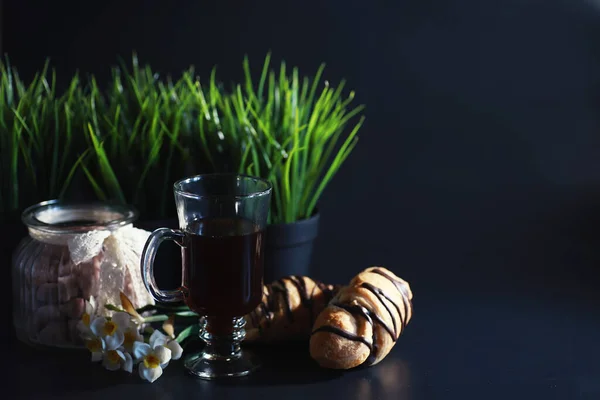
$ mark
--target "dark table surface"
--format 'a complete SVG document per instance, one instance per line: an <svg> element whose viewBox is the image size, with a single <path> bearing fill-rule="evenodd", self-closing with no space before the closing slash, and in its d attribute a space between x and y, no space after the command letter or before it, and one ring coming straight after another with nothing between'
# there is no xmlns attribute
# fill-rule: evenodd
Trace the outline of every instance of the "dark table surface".
<svg viewBox="0 0 600 400"><path fill-rule="evenodd" d="M309 357L306 344L254 348L263 357L264 367L252 376L227 382L211 382L198 380L186 375L180 362L172 362L160 379L153 384L144 383L138 376L104 370L101 365L90 363L86 353L34 350L16 342L11 343L13 376L8 375L7 393L19 393L18 398L44 399L48 398L89 399L145 398L166 400L182 398L242 398L279 399L283 398L378 399L600 399L600 320L598 316L598 296L592 287L574 286L546 280L541 284L523 281L522 285L510 284L511 279L496 278L485 286L480 275L476 281L464 278L446 282L428 279L437 283L419 287L413 283L415 315L388 358L372 368L340 372L321 370ZM426 278L412 272L416 281L427 282Z"/></svg>
<svg viewBox="0 0 600 400"><path fill-rule="evenodd" d="M442 203L452 211L436 216L435 197L421 200L423 209L404 213L401 221L391 220L392 227L401 227L396 236L374 229L367 235L355 235L324 219L315 250L312 277L331 283L344 283L362 269L374 264L386 266L410 283L414 294L414 316L390 355L375 367L341 373L320 369L309 357L306 344L256 348L264 360L264 367L252 376L228 382L206 382L187 376L180 362L173 362L153 385L143 382L138 376L106 371L101 365L90 363L88 354L63 351L37 351L18 343L11 336L4 344L10 351L1 354L5 366L15 367L3 375L5 393L17 393L21 399L104 399L139 398L168 400L181 398L302 399L478 399L600 399L600 273L600 235L597 228L600 211L591 211L584 203L564 200L559 210L555 209L560 196L543 194L519 198L518 204L523 207L530 203L535 212L514 216L513 203L495 194L495 207L485 208L486 203L464 204L447 195ZM438 221L435 229L431 228L430 219ZM363 224L368 228L372 220L368 219ZM600 202L593 201L594 210Z"/></svg>

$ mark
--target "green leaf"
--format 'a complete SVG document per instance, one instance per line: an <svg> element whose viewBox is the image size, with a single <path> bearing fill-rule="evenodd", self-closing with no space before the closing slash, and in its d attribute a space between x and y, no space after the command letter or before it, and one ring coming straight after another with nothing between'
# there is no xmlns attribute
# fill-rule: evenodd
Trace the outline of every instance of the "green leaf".
<svg viewBox="0 0 600 400"><path fill-rule="evenodd" d="M107 197L94 177L89 170L85 165L82 165L82 169L88 179L88 180L97 196L100 200L105 201L107 200Z"/></svg>
<svg viewBox="0 0 600 400"><path fill-rule="evenodd" d="M151 168L156 165L158 161L161 148L163 143L162 134L161 136L154 141L152 148L148 156L142 173L139 178L136 193L134 197L134 205L138 201L144 187L145 179Z"/></svg>
<svg viewBox="0 0 600 400"><path fill-rule="evenodd" d="M356 135L364 121L364 117L363 117L347 138L331 164L324 178L322 179L307 208L307 216L311 215L325 187L329 182L356 145L357 141Z"/></svg>
<svg viewBox="0 0 600 400"><path fill-rule="evenodd" d="M54 194L56 189L58 174L58 162L59 152L66 150L60 148L60 142L59 111L58 106L55 106L54 109L54 141L52 148L52 161L50 175L50 193Z"/></svg>
<svg viewBox="0 0 600 400"><path fill-rule="evenodd" d="M187 305L175 306L176 305L161 304L155 303L157 304L149 304L135 310L140 314L147 311L163 310L166 314L170 314L174 312L181 311L191 311Z"/></svg>
<svg viewBox="0 0 600 400"><path fill-rule="evenodd" d="M198 324L193 324L184 329L179 333L175 339L180 344L193 335L198 335L200 327L200 325Z"/></svg>
<svg viewBox="0 0 600 400"><path fill-rule="evenodd" d="M69 187L72 180L77 170L82 164L90 149L86 149L77 159L73 166L71 168L63 184L63 186L60 192L59 197L60 199L64 198L66 192Z"/></svg>
<svg viewBox="0 0 600 400"><path fill-rule="evenodd" d="M110 304L105 304L105 308L111 311L120 312L124 312L126 311L117 306Z"/></svg>
<svg viewBox="0 0 600 400"><path fill-rule="evenodd" d="M103 147L96 136L92 125L88 123L88 130L96 155L102 177L105 183L111 191L111 195L118 199L122 203L126 203L125 197L114 171ZM88 172L85 173L90 179L91 175L87 169L83 170ZM98 194L102 193L96 190L97 195ZM101 196L105 199L107 196Z"/></svg>
<svg viewBox="0 0 600 400"><path fill-rule="evenodd" d="M261 102L263 98L264 84L265 84L268 73L269 66L271 57L271 53L270 52L266 55L261 74L261 76L258 87L258 98Z"/></svg>
<svg viewBox="0 0 600 400"><path fill-rule="evenodd" d="M284 200L287 205L285 209L285 222L288 223L293 222L295 219L292 195L291 184L292 177L290 171L291 173L291 167L294 156L297 152L304 148L300 148L294 147L290 153L284 167L284 171L283 188L285 195Z"/></svg>

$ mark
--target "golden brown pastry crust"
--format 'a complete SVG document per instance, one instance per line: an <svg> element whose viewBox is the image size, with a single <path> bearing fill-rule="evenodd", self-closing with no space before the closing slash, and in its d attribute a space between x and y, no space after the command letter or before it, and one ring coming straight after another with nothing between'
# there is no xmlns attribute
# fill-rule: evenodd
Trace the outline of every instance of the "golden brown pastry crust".
<svg viewBox="0 0 600 400"><path fill-rule="evenodd" d="M348 286L341 288L329 304L317 317L310 340L310 354L322 367L336 369L348 369L363 365L369 366L380 362L390 351L412 317L412 292L408 283L387 269L380 267L370 267L355 276Z"/></svg>
<svg viewBox="0 0 600 400"><path fill-rule="evenodd" d="M288 276L263 287L263 299L260 305L251 313L246 316L246 341L254 341L269 342L308 339L316 316L323 310L340 286L327 285L305 276Z"/></svg>

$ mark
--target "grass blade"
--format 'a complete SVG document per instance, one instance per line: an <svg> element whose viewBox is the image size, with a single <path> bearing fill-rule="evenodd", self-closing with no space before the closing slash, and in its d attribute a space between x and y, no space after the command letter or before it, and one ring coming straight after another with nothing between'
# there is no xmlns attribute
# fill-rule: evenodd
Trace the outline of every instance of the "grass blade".
<svg viewBox="0 0 600 400"><path fill-rule="evenodd" d="M91 124L88 122L88 129L90 137L92 141L101 175L105 183L110 190L112 196L116 198L120 202L124 204L126 201L125 197L114 171L103 147L97 137ZM90 178L90 173L85 174ZM87 168L83 170L87 171ZM105 194L103 197L106 198Z"/></svg>
<svg viewBox="0 0 600 400"><path fill-rule="evenodd" d="M70 169L65 179L62 187L58 196L60 199L64 198L66 193L70 186L72 180L79 167L83 165L83 161L88 155L90 149L86 149L77 159L73 165ZM103 192L100 190L98 191L101 193ZM90 172L88 170L86 174ZM93 181L93 176L92 179Z"/></svg>
<svg viewBox="0 0 600 400"><path fill-rule="evenodd" d="M358 124L354 128L350 134L349 134L341 148L334 159L325 175L322 179L307 208L307 215L310 215L314 209L325 187L329 182L340 167L343 162L354 148L356 146L357 140L356 136L360 128L364 122L364 117L362 117Z"/></svg>

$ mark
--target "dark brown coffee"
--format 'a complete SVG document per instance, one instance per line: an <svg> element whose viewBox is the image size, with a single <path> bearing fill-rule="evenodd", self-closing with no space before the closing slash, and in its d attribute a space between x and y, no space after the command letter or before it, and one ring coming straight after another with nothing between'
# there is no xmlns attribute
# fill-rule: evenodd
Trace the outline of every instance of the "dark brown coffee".
<svg viewBox="0 0 600 400"><path fill-rule="evenodd" d="M194 311L204 316L239 317L248 314L260 303L262 296L263 276L264 234L253 222L240 218L211 218L193 221L186 229L185 246L183 250L183 282L185 303Z"/></svg>

